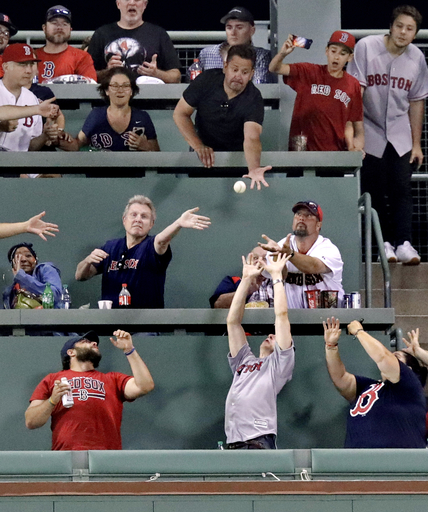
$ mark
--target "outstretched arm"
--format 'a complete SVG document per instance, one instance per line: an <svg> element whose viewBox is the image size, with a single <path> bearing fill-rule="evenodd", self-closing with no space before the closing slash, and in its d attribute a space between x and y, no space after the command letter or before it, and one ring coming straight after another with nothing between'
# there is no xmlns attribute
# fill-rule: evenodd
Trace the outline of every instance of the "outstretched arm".
<svg viewBox="0 0 428 512"><path fill-rule="evenodd" d="M403 337L403 341L407 347L405 351L409 353L415 357L423 366L428 366L428 352L421 347L419 343L419 328L415 329L408 333L409 341Z"/></svg>
<svg viewBox="0 0 428 512"><path fill-rule="evenodd" d="M245 332L242 326L242 321L245 308L246 299L250 289L254 284L257 278L262 273L262 266L258 263L254 264L254 259L252 254L250 254L247 261L242 255L243 269L243 275L240 283L234 295L227 318L227 328L229 340L229 347L232 358L236 355L239 351L247 342Z"/></svg>
<svg viewBox="0 0 428 512"><path fill-rule="evenodd" d="M117 330L112 334L117 338L109 338L114 346L122 350L126 356L131 367L133 377L126 383L124 393L127 400L132 400L148 393L154 389L154 383L151 375L146 365L135 349L131 335L127 332L122 330Z"/></svg>
<svg viewBox="0 0 428 512"><path fill-rule="evenodd" d="M178 233L183 228L190 228L198 230L203 230L209 227L211 223L210 218L196 214L200 207L195 207L197 208L190 209L184 212L177 220L167 227L160 233L156 235L154 244L155 250L160 255L164 254L167 250L171 241Z"/></svg>
<svg viewBox="0 0 428 512"><path fill-rule="evenodd" d="M364 330L360 322L356 321L352 321L348 326L348 332L356 337L367 353L376 364L381 372L383 378L393 383L400 381L400 368L398 359L380 342L366 332Z"/></svg>
<svg viewBox="0 0 428 512"><path fill-rule="evenodd" d="M256 184L257 186L257 190L261 190L261 183L266 187L269 186L264 177L264 173L272 169L272 166L261 167L260 164L262 148L260 137L262 130L262 126L256 122L250 121L244 122L244 143L243 147L249 173L243 176L251 179L251 184L250 188L253 189Z"/></svg>
<svg viewBox="0 0 428 512"><path fill-rule="evenodd" d="M327 322L323 322L327 368L331 379L333 383L342 396L349 401L353 401L356 397L356 380L354 375L347 372L345 367L340 357L338 349L338 343L341 332L339 319L331 318L327 318Z"/></svg>
<svg viewBox="0 0 428 512"><path fill-rule="evenodd" d="M263 234L262 236L266 241L266 243L258 243L259 246L270 252L276 252L291 256L290 260L292 264L302 272L305 273L328 273L332 270L328 267L318 258L299 253L294 251L290 244L291 234L288 234L281 248L277 242Z"/></svg>
<svg viewBox="0 0 428 512"><path fill-rule="evenodd" d="M0 238L5 238L24 233L31 233L39 236L46 241L45 235L54 236L59 230L57 225L52 223L48 223L40 219L47 213L42 211L41 213L24 222L14 223L0 223Z"/></svg>
<svg viewBox="0 0 428 512"><path fill-rule="evenodd" d="M6 105L0 106L0 121L14 120L27 117L31 117L35 115L40 115L44 117L50 117L58 114L59 109L58 105L50 104L57 98L53 97L37 105L28 106L24 106Z"/></svg>
<svg viewBox="0 0 428 512"><path fill-rule="evenodd" d="M276 340L281 349L284 350L290 348L292 344L292 339L288 311L287 300L283 278L283 273L286 266L286 262L291 258L282 253L275 262L267 264L262 261L260 263L271 275L274 285L275 330Z"/></svg>
<svg viewBox="0 0 428 512"><path fill-rule="evenodd" d="M183 97L182 97L177 104L173 114L173 118L179 130L186 141L194 150L197 154L199 159L204 166L204 167L209 168L213 167L215 162L214 152L212 148L204 145L197 133L191 117L195 109L187 103Z"/></svg>
<svg viewBox="0 0 428 512"><path fill-rule="evenodd" d="M293 37L290 33L287 39L284 43L280 51L272 60L269 66L269 71L275 73L282 75L288 76L290 72L290 65L282 63L283 59L288 55L294 50L293 41Z"/></svg>

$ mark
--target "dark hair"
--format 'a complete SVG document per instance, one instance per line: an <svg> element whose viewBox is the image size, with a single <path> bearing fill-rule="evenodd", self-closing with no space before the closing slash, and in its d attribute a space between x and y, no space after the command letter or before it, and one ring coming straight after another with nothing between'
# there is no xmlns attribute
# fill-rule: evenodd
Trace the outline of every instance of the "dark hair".
<svg viewBox="0 0 428 512"><path fill-rule="evenodd" d="M256 53L253 46L249 44L243 44L239 45L235 45L230 47L227 54L227 63L232 60L233 56L237 56L243 59L250 60L252 64L252 68L256 67L255 66L256 58Z"/></svg>
<svg viewBox="0 0 428 512"><path fill-rule="evenodd" d="M63 370L67 370L70 369L70 357L67 353L62 359L62 366Z"/></svg>
<svg viewBox="0 0 428 512"><path fill-rule="evenodd" d="M395 8L392 13L390 25L392 26L396 19L401 15L406 15L412 17L416 23L416 28L417 28L416 32L418 32L421 26L422 22L422 16L420 12L413 6L407 5L402 5Z"/></svg>
<svg viewBox="0 0 428 512"><path fill-rule="evenodd" d="M33 243L28 243L22 242L24 243L17 244L11 247L8 252L7 257L10 263L13 265L13 260L17 250L22 247L24 247L28 249L37 261L37 256L35 252L32 247L33 247Z"/></svg>
<svg viewBox="0 0 428 512"><path fill-rule="evenodd" d="M413 356L405 351L399 351L404 355L405 359L405 364L411 368L418 378L421 383L422 387L424 387L426 383L428 371L425 366L421 366L418 360Z"/></svg>
<svg viewBox="0 0 428 512"><path fill-rule="evenodd" d="M109 98L106 93L110 84L112 78L117 75L126 75L130 82L132 91L131 99L137 94L139 93L139 88L136 82L136 78L133 72L129 68L123 67L115 67L110 69L103 73L100 79L100 83L97 88L98 91L102 98L108 102L109 102Z"/></svg>

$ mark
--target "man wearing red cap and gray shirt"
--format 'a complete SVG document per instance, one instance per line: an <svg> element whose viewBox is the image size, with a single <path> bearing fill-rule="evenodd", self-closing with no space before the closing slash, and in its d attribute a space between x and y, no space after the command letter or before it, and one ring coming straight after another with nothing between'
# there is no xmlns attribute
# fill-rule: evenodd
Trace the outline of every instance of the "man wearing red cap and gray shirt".
<svg viewBox="0 0 428 512"><path fill-rule="evenodd" d="M46 13L46 23L42 25L46 40L45 46L36 50L36 54L40 61L38 64L38 77L40 83L62 75L74 74L81 75L96 81L97 77L92 58L87 52L73 47L68 44L71 34L71 11L62 5L57 5L48 9Z"/></svg>
<svg viewBox="0 0 428 512"><path fill-rule="evenodd" d="M2 55L5 49L9 43L10 37L14 36L17 32L17 28L13 25L10 19L6 14L0 13L0 79L3 75L2 62Z"/></svg>
<svg viewBox="0 0 428 512"><path fill-rule="evenodd" d="M256 31L253 16L248 10L243 7L233 7L220 21L225 27L227 41L219 44L206 47L202 49L199 55L199 61L203 70L218 68L222 69L225 63L228 49L233 45L248 44L252 44L252 37ZM259 47L253 47L256 54L256 58L252 80L255 83L271 83L276 82L276 78L273 74L269 72L269 64L271 59L271 55L269 50Z"/></svg>
<svg viewBox="0 0 428 512"><path fill-rule="evenodd" d="M341 307L344 293L342 283L343 262L338 248L328 239L320 235L323 218L322 208L314 201L300 201L293 206L294 217L292 226L293 234L289 234L277 243L265 235L261 235L267 242L258 244L267 251L291 255L290 260L286 263L288 272L285 281L285 286L289 309L308 308L305 291L314 289L323 290L338 290L338 307Z"/></svg>
<svg viewBox="0 0 428 512"><path fill-rule="evenodd" d="M115 372L102 373L96 370L101 359L98 335L93 331L69 339L61 350L63 370L46 376L37 386L30 399L30 404L25 413L26 428L33 429L43 427L51 417L52 443L52 450L120 450L122 446L120 429L122 417L123 402L132 401L141 396L148 393L155 387L150 372L133 345L131 334L117 329L113 334L117 338L109 338L114 346L123 351L130 365L133 376ZM71 407L64 407L61 398L71 390L74 402ZM66 382L61 381L65 376Z"/></svg>
<svg viewBox="0 0 428 512"><path fill-rule="evenodd" d="M339 30L332 34L326 48L327 65L319 65L308 63L286 64L282 63L283 59L293 51L295 47L293 35L289 35L278 54L273 58L269 67L270 71L284 76L284 82L297 92L290 129L289 150L297 150L300 142L296 142L296 137L303 135L307 137L306 150L313 151L363 151L364 143L363 108L359 82L344 70L345 65L352 60L355 43L355 38L350 33Z"/></svg>

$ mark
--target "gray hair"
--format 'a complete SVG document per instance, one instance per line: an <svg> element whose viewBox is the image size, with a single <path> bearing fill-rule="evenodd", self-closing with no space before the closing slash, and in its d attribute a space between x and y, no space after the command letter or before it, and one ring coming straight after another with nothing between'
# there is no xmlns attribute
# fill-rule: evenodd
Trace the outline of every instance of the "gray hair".
<svg viewBox="0 0 428 512"><path fill-rule="evenodd" d="M141 195L134 195L134 196L130 198L124 210L122 218L125 218L128 212L130 207L135 203L148 206L152 213L152 215L153 223L156 219L156 211L153 203L148 197Z"/></svg>

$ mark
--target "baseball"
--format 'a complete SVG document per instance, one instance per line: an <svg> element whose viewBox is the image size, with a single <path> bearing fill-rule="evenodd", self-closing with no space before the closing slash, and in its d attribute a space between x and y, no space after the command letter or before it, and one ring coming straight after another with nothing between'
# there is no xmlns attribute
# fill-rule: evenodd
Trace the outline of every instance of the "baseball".
<svg viewBox="0 0 428 512"><path fill-rule="evenodd" d="M236 183L235 181L233 188L235 192L239 194L244 193L246 189L246 185L245 182L241 181L237 181Z"/></svg>

